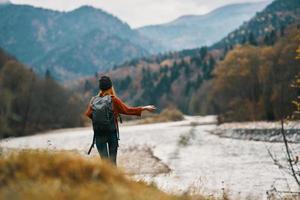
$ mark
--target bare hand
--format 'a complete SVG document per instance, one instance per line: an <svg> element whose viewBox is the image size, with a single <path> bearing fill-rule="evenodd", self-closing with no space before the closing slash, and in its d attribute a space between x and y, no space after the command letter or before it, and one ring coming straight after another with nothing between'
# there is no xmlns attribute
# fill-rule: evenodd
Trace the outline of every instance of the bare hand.
<svg viewBox="0 0 300 200"><path fill-rule="evenodd" d="M146 105L148 106L144 106L143 109L144 110L146 110L150 112L154 112L156 109L157 108L153 105Z"/></svg>

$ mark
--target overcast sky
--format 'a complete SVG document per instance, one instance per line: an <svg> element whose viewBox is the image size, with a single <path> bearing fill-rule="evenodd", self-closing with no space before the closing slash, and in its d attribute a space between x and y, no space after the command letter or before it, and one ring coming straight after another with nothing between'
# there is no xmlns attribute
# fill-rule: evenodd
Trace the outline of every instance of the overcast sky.
<svg viewBox="0 0 300 200"><path fill-rule="evenodd" d="M233 3L252 2L259 2L264 0L11 0L11 2L18 4L28 4L40 7L48 8L63 11L67 11L72 10L83 5L91 5L95 7L100 8L118 17L122 20L126 22L132 27L138 27L151 24L157 24L167 22L172 20L182 15L193 14L204 14L216 8L224 5ZM0 2L7 1L5 0L0 0Z"/></svg>

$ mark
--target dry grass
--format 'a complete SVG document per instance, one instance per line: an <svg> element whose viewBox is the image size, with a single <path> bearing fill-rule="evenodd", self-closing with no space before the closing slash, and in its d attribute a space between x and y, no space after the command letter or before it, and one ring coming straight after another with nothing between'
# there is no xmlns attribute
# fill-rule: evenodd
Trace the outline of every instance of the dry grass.
<svg viewBox="0 0 300 200"><path fill-rule="evenodd" d="M135 182L127 179L121 172L110 165L96 158L90 159L85 158L73 153L57 152L35 151L22 151L0 156L0 199L18 200L19 199L31 199L29 200L41 199L45 200L52 199L97 199L106 200L111 199L116 200L120 199L125 200L181 200L196 199L201 200L206 199L200 196L192 198L186 195L180 196L175 196L169 195L157 189L156 187L147 185L141 182Z"/></svg>
<svg viewBox="0 0 300 200"><path fill-rule="evenodd" d="M166 122L175 121L179 121L184 119L183 113L177 109L175 108L166 108L159 114L151 114L144 117L140 120L139 120L138 124L148 124L153 123Z"/></svg>

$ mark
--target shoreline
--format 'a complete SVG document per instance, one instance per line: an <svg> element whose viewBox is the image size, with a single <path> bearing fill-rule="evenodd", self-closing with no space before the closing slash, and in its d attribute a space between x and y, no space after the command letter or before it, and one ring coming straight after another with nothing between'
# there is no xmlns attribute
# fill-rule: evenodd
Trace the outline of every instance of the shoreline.
<svg viewBox="0 0 300 200"><path fill-rule="evenodd" d="M210 133L218 136L224 138L229 138L241 140L259 141L268 142L283 142L281 131L281 126L279 122L269 122L262 121L258 122L252 122L230 123L225 123L218 126L213 130ZM293 143L300 143L300 121L291 121L293 122L285 123L285 128L284 128L288 142Z"/></svg>

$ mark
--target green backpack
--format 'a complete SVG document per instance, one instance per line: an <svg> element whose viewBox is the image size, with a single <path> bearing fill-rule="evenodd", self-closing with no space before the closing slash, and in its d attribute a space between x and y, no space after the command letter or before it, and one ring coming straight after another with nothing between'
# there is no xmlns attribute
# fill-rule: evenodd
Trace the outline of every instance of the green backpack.
<svg viewBox="0 0 300 200"><path fill-rule="evenodd" d="M113 105L112 101L112 97L109 95L107 95L102 97L98 96L93 97L91 101L92 111L92 121L94 133L93 140L87 154L89 155L93 147L94 147L95 139L96 134L99 134L103 136L107 136L107 134L109 134L114 131L117 131L118 137L119 140L119 131L116 126L114 114L112 106Z"/></svg>
<svg viewBox="0 0 300 200"><path fill-rule="evenodd" d="M98 134L103 134L108 133L114 131L116 131L116 127L113 109L112 106L112 98L109 94L105 96L101 97L100 96L96 96L92 99L91 103L92 109L92 120L94 132Z"/></svg>

